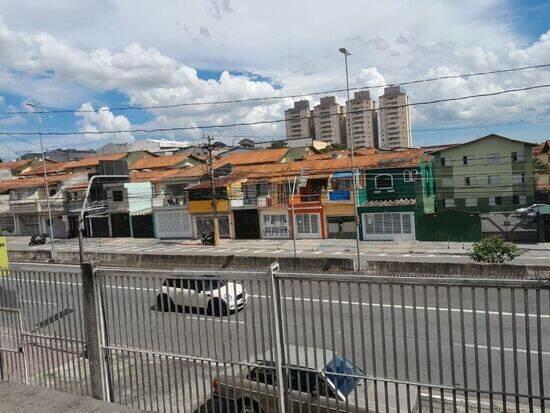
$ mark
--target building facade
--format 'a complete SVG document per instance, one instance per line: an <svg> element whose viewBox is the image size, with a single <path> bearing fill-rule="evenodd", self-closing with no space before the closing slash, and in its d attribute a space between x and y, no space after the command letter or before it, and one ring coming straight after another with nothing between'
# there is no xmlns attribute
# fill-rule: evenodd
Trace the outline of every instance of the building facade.
<svg viewBox="0 0 550 413"><path fill-rule="evenodd" d="M492 134L475 140L436 151L432 153L434 158L436 185L437 210L453 209L483 212L510 211L532 204L534 200L534 184L532 150L533 144Z"/></svg>
<svg viewBox="0 0 550 413"><path fill-rule="evenodd" d="M399 86L392 86L384 89L384 93L380 98L380 124L381 128L380 143L380 147L384 149L389 149L403 147L412 147L412 135L410 113L409 101L408 95L401 91Z"/></svg>
<svg viewBox="0 0 550 413"><path fill-rule="evenodd" d="M337 103L334 96L330 96L328 97L322 97L319 104L314 107L314 114L315 136L316 140L333 144L346 145L345 126L345 117L343 107Z"/></svg>
<svg viewBox="0 0 550 413"><path fill-rule="evenodd" d="M347 130L347 146L351 148L351 139L353 139L354 148L374 148L378 147L378 125L375 101L371 99L368 91L362 91L354 93L354 98L347 102L346 107L350 107L350 113L347 114L348 121Z"/></svg>
<svg viewBox="0 0 550 413"><path fill-rule="evenodd" d="M285 115L286 133L287 139L291 139L312 138L314 134L313 120L311 116L311 112L308 100L303 100L294 103L294 107L285 111Z"/></svg>

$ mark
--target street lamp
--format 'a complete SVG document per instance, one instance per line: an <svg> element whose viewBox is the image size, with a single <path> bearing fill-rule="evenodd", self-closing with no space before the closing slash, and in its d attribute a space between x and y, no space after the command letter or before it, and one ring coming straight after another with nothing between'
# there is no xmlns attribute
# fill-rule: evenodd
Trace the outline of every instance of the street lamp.
<svg viewBox="0 0 550 413"><path fill-rule="evenodd" d="M354 213L356 228L356 250L357 254L358 270L362 269L361 268L360 246L359 221L357 199L356 176L354 156L354 144L351 120L351 106L349 82L348 57L352 54L345 48L340 48L339 52L343 54L345 59L346 80L347 100L347 120L349 135L351 154L352 184Z"/></svg>
<svg viewBox="0 0 550 413"><path fill-rule="evenodd" d="M49 219L50 234L51 256L51 261L55 260L55 252L54 241L53 224L51 208L50 199L49 187L47 175L47 171L41 129L41 118L40 113L44 110L43 106L36 105L32 103L26 103L26 105L33 108L36 113L37 117L38 132L39 136L43 168L43 172L44 176L47 200L48 215Z"/></svg>

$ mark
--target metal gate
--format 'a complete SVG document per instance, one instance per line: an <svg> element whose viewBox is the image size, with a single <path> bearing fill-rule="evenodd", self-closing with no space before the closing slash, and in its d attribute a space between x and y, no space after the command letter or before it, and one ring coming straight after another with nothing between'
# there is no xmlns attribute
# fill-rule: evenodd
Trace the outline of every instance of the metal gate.
<svg viewBox="0 0 550 413"><path fill-rule="evenodd" d="M481 223L482 235L485 237L495 235L502 237L505 241L520 242L538 242L538 227L537 216L512 212L491 212L491 213L481 213Z"/></svg>
<svg viewBox="0 0 550 413"><path fill-rule="evenodd" d="M43 386L81 395L89 395L89 365L86 355L83 333L81 278L80 274L70 273L0 270L0 371L1 379L14 382Z"/></svg>

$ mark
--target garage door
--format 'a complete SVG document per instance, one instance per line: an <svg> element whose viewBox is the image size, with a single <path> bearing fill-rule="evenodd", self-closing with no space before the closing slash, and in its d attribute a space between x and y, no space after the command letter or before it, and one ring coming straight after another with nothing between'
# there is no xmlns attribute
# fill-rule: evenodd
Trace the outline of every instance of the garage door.
<svg viewBox="0 0 550 413"><path fill-rule="evenodd" d="M234 211L235 225L235 239L260 239L260 235L259 214L257 210L243 210L241 211Z"/></svg>
<svg viewBox="0 0 550 413"><path fill-rule="evenodd" d="M155 225L158 238L164 239L175 238L193 238L190 215L183 211L173 210L175 211L155 211Z"/></svg>

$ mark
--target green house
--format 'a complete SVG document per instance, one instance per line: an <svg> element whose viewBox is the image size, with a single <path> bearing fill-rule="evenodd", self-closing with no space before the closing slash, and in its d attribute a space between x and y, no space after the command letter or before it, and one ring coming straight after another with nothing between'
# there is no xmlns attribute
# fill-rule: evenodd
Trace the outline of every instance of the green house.
<svg viewBox="0 0 550 413"><path fill-rule="evenodd" d="M358 212L361 219L361 240L416 240L416 215L434 212L434 196L433 165L431 159L423 154L421 150L414 149L396 153L387 159L382 155L378 161L377 166L364 170L365 180L365 192L358 206Z"/></svg>
<svg viewBox="0 0 550 413"><path fill-rule="evenodd" d="M531 205L534 201L534 189L532 148L535 144L493 134L465 143L442 148L432 152L434 164L434 168L436 195L436 211L442 211L452 209L469 212L486 212L514 210L524 206Z"/></svg>

